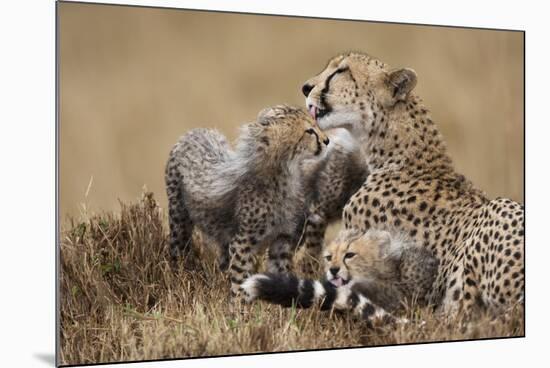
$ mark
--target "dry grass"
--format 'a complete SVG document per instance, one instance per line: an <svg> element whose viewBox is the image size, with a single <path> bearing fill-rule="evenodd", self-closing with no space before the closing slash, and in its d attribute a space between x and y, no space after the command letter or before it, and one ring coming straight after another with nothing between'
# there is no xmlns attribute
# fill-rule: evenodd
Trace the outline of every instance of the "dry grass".
<svg viewBox="0 0 550 368"><path fill-rule="evenodd" d="M143 184L156 193L164 192L164 169L169 151L180 135L195 127L215 127L230 139L235 138L240 125L253 119L262 108L282 102L304 107L304 98L300 90L302 83L322 69L329 58L344 51L355 50L370 53L394 67L410 67L416 70L419 79L416 91L424 100L446 141L457 170L468 177L491 197L503 196L524 203L523 188L523 35L519 33L467 29L230 14L70 3L60 3L60 42L59 46L60 74L60 213L75 215L90 178L95 178L89 195L90 205L97 210L118 211L118 197L128 202L139 196ZM166 206L166 196L158 195L159 204Z"/></svg>
<svg viewBox="0 0 550 368"><path fill-rule="evenodd" d="M62 234L61 250L60 301L61 325L61 364L72 364L238 354L271 351L281 351L469 339L506 336L522 336L524 332L523 310L517 309L493 321L485 316L474 322L468 322L462 317L450 320L442 320L423 308L406 312L414 320L409 324L395 327L383 326L372 330L350 317L316 310L296 310L258 303L250 306L248 314L235 316L229 311L228 280L216 270L215 254L200 248L201 261L193 271L171 269L167 255L166 217L150 194L146 194L138 203L130 205L121 204L120 214L108 213L90 216L80 221L70 220Z"/></svg>

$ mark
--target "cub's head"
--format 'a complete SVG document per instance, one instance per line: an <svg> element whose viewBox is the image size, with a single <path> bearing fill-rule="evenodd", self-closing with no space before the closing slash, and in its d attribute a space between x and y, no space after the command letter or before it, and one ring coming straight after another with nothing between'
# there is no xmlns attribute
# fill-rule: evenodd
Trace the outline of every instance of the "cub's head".
<svg viewBox="0 0 550 368"><path fill-rule="evenodd" d="M365 233L360 232L354 229L341 230L335 240L325 247L323 254L327 281L338 287L344 285L354 279L369 278L382 278L391 277L396 271L397 266L393 256L396 251L401 245L398 239L393 239L388 231L370 230Z"/></svg>
<svg viewBox="0 0 550 368"><path fill-rule="evenodd" d="M305 82L302 87L302 91L306 98L306 105L309 112L323 130L338 127L351 128L360 123L371 124L375 122L376 114L385 111L391 110L397 102L406 100L416 84L417 79L415 71L408 69L389 69L387 65L365 54L351 53L337 56L330 60L322 72Z"/></svg>
<svg viewBox="0 0 550 368"><path fill-rule="evenodd" d="M276 106L267 108L259 112L256 122L250 124L246 127L249 144L253 139L256 153L262 154L266 160L270 160L274 163L279 161L296 159L300 160L318 157L325 153L329 140L325 133L320 130L315 121L307 112L300 108L284 105L278 105Z"/></svg>

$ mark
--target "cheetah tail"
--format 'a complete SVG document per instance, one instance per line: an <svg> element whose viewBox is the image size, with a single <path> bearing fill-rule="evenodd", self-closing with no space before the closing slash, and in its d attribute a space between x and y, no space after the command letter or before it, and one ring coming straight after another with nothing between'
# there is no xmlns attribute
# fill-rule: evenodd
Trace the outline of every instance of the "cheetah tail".
<svg viewBox="0 0 550 368"><path fill-rule="evenodd" d="M286 307L295 306L299 308L308 308L314 305L319 305L321 310L335 309L341 311L350 311L355 315L369 322L373 322L381 320L385 322L396 322L395 318L383 309L372 302L364 295L355 291L350 287L336 287L327 281L300 279L292 275L267 274L255 274L245 280L241 286L248 302L258 299Z"/></svg>
<svg viewBox="0 0 550 368"><path fill-rule="evenodd" d="M315 304L320 304L322 310L330 309L334 303L337 296L337 290L333 285L328 282L323 282L304 279L300 279L293 275L272 274L268 273L264 274L257 274L248 278L242 283L241 288L245 295L246 300L250 302L256 299L262 300L287 307L294 305L299 308L308 308Z"/></svg>

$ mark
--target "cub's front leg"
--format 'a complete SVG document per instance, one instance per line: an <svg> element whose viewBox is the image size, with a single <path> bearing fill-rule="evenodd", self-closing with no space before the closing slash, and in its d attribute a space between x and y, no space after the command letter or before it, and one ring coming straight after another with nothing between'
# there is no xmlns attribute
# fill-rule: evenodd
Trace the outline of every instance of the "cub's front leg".
<svg viewBox="0 0 550 368"><path fill-rule="evenodd" d="M320 268L320 256L324 239L325 232L327 228L328 224L324 216L321 216L316 213L311 213L307 219L302 240L300 245L304 248L300 267L303 275L310 277L314 277Z"/></svg>
<svg viewBox="0 0 550 368"><path fill-rule="evenodd" d="M269 246L268 255L268 260L267 269L269 273L278 274L288 274L292 272L292 261L293 255L295 248L292 238L288 236L280 236Z"/></svg>
<svg viewBox="0 0 550 368"><path fill-rule="evenodd" d="M255 245L255 239L252 237L248 237L238 233L231 242L229 248L230 265L229 269L231 285L231 293L232 297L236 297L240 296L240 286L244 280L252 274L254 270L254 262L252 246Z"/></svg>

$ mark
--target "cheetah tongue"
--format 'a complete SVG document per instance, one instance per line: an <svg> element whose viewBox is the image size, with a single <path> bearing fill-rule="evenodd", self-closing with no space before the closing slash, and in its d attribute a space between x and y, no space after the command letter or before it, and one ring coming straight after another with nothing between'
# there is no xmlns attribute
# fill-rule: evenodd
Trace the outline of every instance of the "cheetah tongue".
<svg viewBox="0 0 550 368"><path fill-rule="evenodd" d="M341 287L344 283L343 284L343 279L339 277L335 278L329 281L336 287Z"/></svg>
<svg viewBox="0 0 550 368"><path fill-rule="evenodd" d="M309 112L310 114L313 118L315 121L317 118L317 108L313 105L309 107Z"/></svg>

